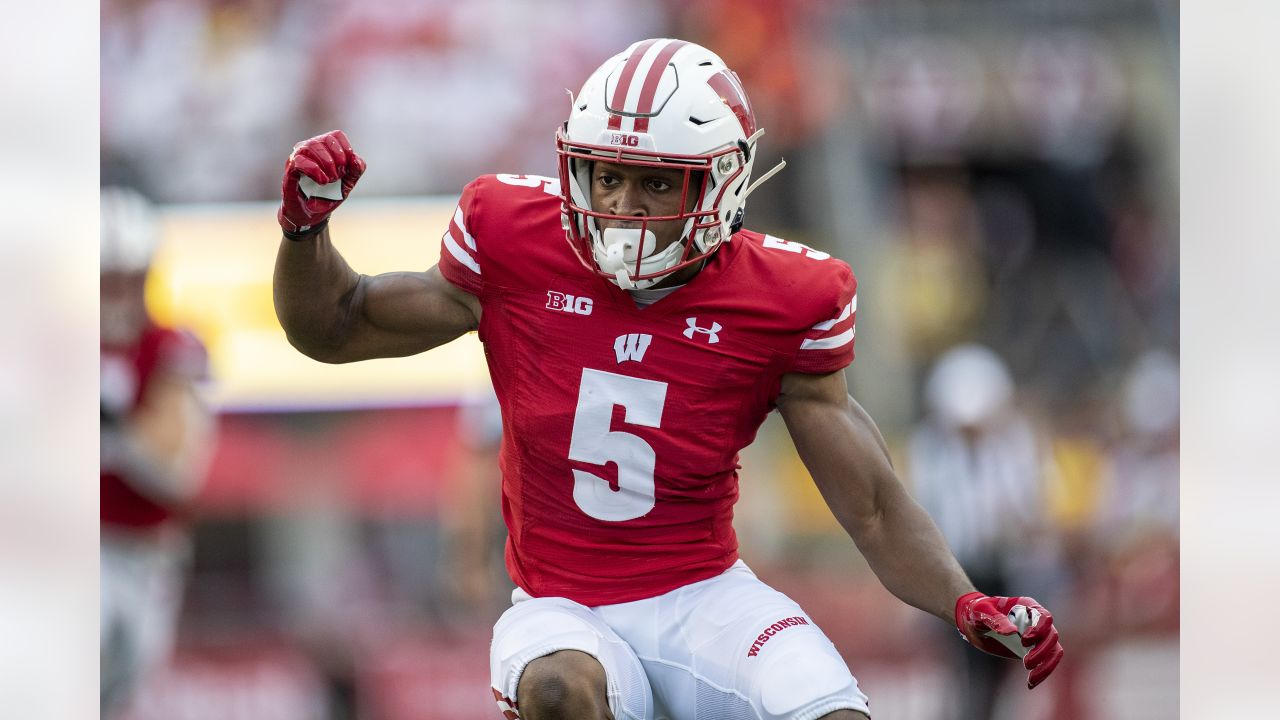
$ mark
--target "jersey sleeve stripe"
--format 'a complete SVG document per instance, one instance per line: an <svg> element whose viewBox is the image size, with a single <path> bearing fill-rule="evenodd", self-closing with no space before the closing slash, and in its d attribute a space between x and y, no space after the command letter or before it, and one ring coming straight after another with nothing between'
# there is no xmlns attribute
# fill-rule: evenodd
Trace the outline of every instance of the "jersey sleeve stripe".
<svg viewBox="0 0 1280 720"><path fill-rule="evenodd" d="M473 251L477 250L477 246L474 238L469 232L466 227L462 209L460 206L456 209L453 221L461 232L462 238L468 247Z"/></svg>
<svg viewBox="0 0 1280 720"><path fill-rule="evenodd" d="M461 247L454 238L452 232L446 232L443 236L443 242L445 247L448 251L457 261L477 274L481 274L481 270L479 265L466 250Z"/></svg>
<svg viewBox="0 0 1280 720"><path fill-rule="evenodd" d="M827 350L842 347L853 342L855 335L855 328L852 327L844 332L837 335L820 339L807 339L802 342L800 350Z"/></svg>
<svg viewBox="0 0 1280 720"><path fill-rule="evenodd" d="M846 304L839 316L833 319L816 324L812 329L816 330L825 331L829 330L837 324L848 318L852 313L856 311L857 297L855 294L850 303Z"/></svg>

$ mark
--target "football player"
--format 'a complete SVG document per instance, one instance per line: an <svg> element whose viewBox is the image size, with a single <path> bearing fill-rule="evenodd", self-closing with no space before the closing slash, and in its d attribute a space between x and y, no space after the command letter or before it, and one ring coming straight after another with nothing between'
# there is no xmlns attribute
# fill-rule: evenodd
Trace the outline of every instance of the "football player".
<svg viewBox="0 0 1280 720"><path fill-rule="evenodd" d="M672 38L638 42L598 67L573 99L568 121L556 132L559 177L489 174L468 184L442 240L441 261L427 271L364 276L351 269L332 244L326 221L364 173L365 164L340 130L299 143L286 164L278 219L284 231L273 278L277 314L292 344L311 358L336 363L419 353L478 329L502 411L502 509L509 531L505 562L517 589L494 630L491 652L492 693L506 718L867 718L868 700L830 641L795 602L760 581L738 556L731 511L737 496L737 458L771 410L778 410L825 500L888 589L907 603L954 624L968 641L994 654L1023 658L1032 688L1050 673L1063 655L1050 613L1029 597L986 597L967 580L935 526L897 481L876 424L848 394L843 371L853 358L857 282L848 264L805 245L742 229L745 201L777 167L752 182L762 132L737 76L707 48Z"/></svg>
<svg viewBox="0 0 1280 720"><path fill-rule="evenodd" d="M182 512L199 488L212 444L212 417L199 396L197 384L208 375L205 348L189 333L158 325L148 316L144 296L146 277L159 232L152 206L137 191L111 186L101 191L100 358L101 369L100 576L100 696L102 717L112 717L121 710L140 680L166 658L174 637L188 547Z"/></svg>

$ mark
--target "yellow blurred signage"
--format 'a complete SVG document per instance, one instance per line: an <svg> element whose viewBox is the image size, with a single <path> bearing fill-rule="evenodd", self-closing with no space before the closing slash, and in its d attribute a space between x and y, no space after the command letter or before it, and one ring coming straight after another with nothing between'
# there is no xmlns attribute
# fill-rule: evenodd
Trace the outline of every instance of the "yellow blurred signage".
<svg viewBox="0 0 1280 720"><path fill-rule="evenodd" d="M164 211L163 236L148 283L147 296L152 313L160 322L187 328L199 335L209 349L214 377L209 397L223 410L296 410L454 403L464 396L485 391L489 382L481 344L473 333L424 354L406 358L382 359L332 366L305 357L289 345L273 311L271 284L275 254L280 238L273 204L171 206ZM415 200L368 200L348 204L332 217L331 227L335 243L354 269L365 274L426 270L438 261L440 239L455 208L456 197Z"/></svg>

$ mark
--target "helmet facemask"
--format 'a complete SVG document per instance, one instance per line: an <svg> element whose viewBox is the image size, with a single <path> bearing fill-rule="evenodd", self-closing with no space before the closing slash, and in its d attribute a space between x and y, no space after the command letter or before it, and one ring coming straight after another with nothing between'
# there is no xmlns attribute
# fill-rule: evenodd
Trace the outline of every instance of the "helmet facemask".
<svg viewBox="0 0 1280 720"><path fill-rule="evenodd" d="M671 274L704 260L728 236L719 217L720 196L727 184L715 176L711 163L734 150L712 157L675 157L567 143L561 133L557 140L564 207L562 211L567 237L582 261L589 257L594 263L587 266L625 289L643 289L655 285ZM649 167L680 171L679 196L683 205L675 214L646 216L612 214L592 207L590 196L592 166L597 161L632 167ZM657 251L656 224L682 223L678 240ZM626 222L629 227L602 227L602 221ZM734 163L741 170L741 162L727 161L724 166Z"/></svg>

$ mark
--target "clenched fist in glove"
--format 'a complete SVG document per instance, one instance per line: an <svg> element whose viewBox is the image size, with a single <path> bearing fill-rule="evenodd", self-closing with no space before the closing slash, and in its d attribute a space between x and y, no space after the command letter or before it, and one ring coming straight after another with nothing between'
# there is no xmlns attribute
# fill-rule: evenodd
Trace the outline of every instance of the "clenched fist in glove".
<svg viewBox="0 0 1280 720"><path fill-rule="evenodd" d="M1027 686L1032 689L1042 682L1058 665L1064 652L1059 642L1059 635L1049 611L1030 597L999 597L987 596L979 592L972 592L959 597L955 610L955 623L962 636L972 645L990 654L1013 659L1022 658L1024 667L1030 671Z"/></svg>
<svg viewBox="0 0 1280 720"><path fill-rule="evenodd" d="M315 234L323 228L330 214L347 198L366 167L365 161L357 155L342 130L335 130L298 143L286 163L282 186L282 203L278 213L278 220L287 237L295 239Z"/></svg>

